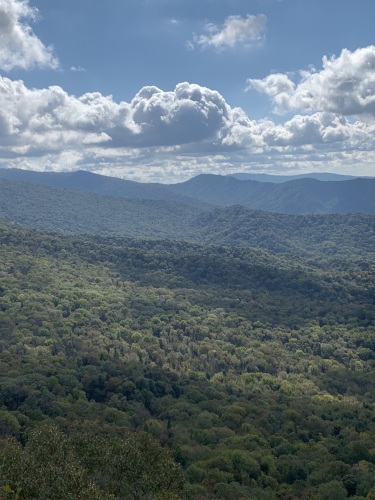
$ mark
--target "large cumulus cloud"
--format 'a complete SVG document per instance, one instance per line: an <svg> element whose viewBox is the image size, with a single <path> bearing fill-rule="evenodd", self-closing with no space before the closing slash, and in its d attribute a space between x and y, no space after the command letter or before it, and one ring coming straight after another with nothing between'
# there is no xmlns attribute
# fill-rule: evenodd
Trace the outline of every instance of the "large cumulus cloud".
<svg viewBox="0 0 375 500"><path fill-rule="evenodd" d="M0 68L6 71L9 71L15 68L28 69L34 67L47 67L55 69L58 67L58 61L53 55L53 51L51 47L46 47L43 43L34 33L28 22L37 20L38 12L36 8L31 7L28 0L0 0Z"/></svg>
<svg viewBox="0 0 375 500"><path fill-rule="evenodd" d="M288 119L282 122L269 119L253 120L240 108L231 107L219 92L199 85L185 82L168 91L152 86L143 86L130 102L117 102L111 97L94 91L75 97L58 86L40 89L28 88L23 82L0 77L0 166L61 170L81 168L148 180L160 180L186 178L202 171L224 172L231 168L240 170L251 165L264 169L276 164L285 169L310 168L313 163L324 160L326 169L360 164L369 174L375 160L375 45L351 51L345 48L338 56L324 57L321 69L310 68L295 75L280 73L271 74L262 79L248 79L247 87L265 94L273 101L275 113L288 113ZM60 65L51 47L47 47L33 32L31 25L38 17L38 10L30 5L29 0L0 0L0 70L27 69L40 67L56 69ZM189 45L219 51L258 44L265 38L267 19L264 15L234 16L226 17L222 25L206 24L204 34L196 35Z"/></svg>
<svg viewBox="0 0 375 500"><path fill-rule="evenodd" d="M248 79L248 88L254 89L267 95L273 100L276 112L282 113L299 109L306 112L326 111L346 115L361 115L366 114L375 115L375 46L369 46L352 51L344 49L338 57L323 57L323 68L319 71L313 68L307 71L300 71L300 80L296 82L288 75L279 73L269 75L263 79Z"/></svg>
<svg viewBox="0 0 375 500"><path fill-rule="evenodd" d="M284 123L276 123L271 119L252 120L242 108L232 108L218 92L195 84L181 83L169 92L152 86L143 87L130 102L117 102L111 97L95 92L76 97L57 86L41 89L30 89L22 82L0 77L0 156L2 165L30 168L68 169L81 168L108 173L115 171L129 177L138 178L143 166L143 180L155 179L163 170L168 179L185 178L201 171L217 171L232 164L237 169L255 162L258 167L276 162L282 166L287 161L324 154L325 159L343 157L354 160L366 150L368 159L375 148L375 127L371 120L354 121L338 113L323 111L306 114L297 114ZM285 81L284 88L289 89Z"/></svg>
<svg viewBox="0 0 375 500"><path fill-rule="evenodd" d="M44 89L28 89L23 82L0 77L0 145L19 145L49 150L59 147L100 142L115 147L133 147L172 146L208 140L215 141L219 138L221 131L229 126L231 110L220 93L198 85L183 83L177 85L174 91L166 92L154 87L143 87L130 103L122 102L116 103L111 96L104 96L99 93L87 93L77 98L66 93L61 87L55 86Z"/></svg>
<svg viewBox="0 0 375 500"><path fill-rule="evenodd" d="M222 96L216 91L194 84L184 82L177 85L174 91L166 92L156 87L144 87L130 103L131 113L136 133L132 139L137 145L141 144L149 146L166 146L198 142L210 139L215 140L220 132L226 125L229 119L230 109Z"/></svg>

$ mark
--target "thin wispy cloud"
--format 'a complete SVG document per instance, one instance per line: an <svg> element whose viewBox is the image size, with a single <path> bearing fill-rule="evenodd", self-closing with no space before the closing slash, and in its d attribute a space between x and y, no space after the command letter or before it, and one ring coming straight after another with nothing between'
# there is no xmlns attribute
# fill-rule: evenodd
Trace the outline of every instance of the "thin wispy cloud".
<svg viewBox="0 0 375 500"><path fill-rule="evenodd" d="M70 71L75 72L84 72L87 70L84 67L80 66L71 66L70 69Z"/></svg>
<svg viewBox="0 0 375 500"><path fill-rule="evenodd" d="M246 47L254 46L264 40L267 26L267 17L262 14L258 15L248 15L244 17L233 15L226 18L222 26L220 27L213 23L209 23L205 25L205 33L200 35L194 34L191 44L199 46L203 48L212 48L219 51L239 46Z"/></svg>

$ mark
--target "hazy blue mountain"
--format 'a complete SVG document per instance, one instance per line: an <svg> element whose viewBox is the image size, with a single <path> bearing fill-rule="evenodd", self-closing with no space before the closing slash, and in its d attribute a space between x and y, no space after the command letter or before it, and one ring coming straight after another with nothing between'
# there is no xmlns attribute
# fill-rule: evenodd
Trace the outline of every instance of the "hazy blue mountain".
<svg viewBox="0 0 375 500"><path fill-rule="evenodd" d="M305 178L311 178L322 181L340 181L351 180L359 177L362 178L368 178L370 177L345 175L332 173L311 173L291 175L275 175L259 173L247 173L242 172L238 173L229 174L227 175L235 178L239 180L253 180L261 182L283 183L288 181L300 179Z"/></svg>
<svg viewBox="0 0 375 500"><path fill-rule="evenodd" d="M149 200L170 202L198 207L243 205L250 208L290 214L302 214L341 213L354 212L375 214L375 178L354 178L350 180L323 182L309 177L280 183L262 182L251 180L239 180L232 176L224 176L208 174L199 175L183 183L175 184L142 183L124 180L81 171L69 173L42 173L9 169L0 169L0 177L12 180L46 185L57 188L73 189L97 194L130 200Z"/></svg>
<svg viewBox="0 0 375 500"><path fill-rule="evenodd" d="M0 178L17 181L42 184L58 188L78 189L98 194L130 199L137 199L160 200L180 202L186 204L198 204L201 202L189 198L180 193L176 192L167 185L156 183L141 183L97 174L85 171L65 172L38 172L19 169L0 169Z"/></svg>
<svg viewBox="0 0 375 500"><path fill-rule="evenodd" d="M76 189L61 189L40 184L11 181L0 179L0 218L17 222L32 228L53 231L61 231L71 233L80 233L110 235L118 235L139 238L174 238L189 239L191 218L201 215L204 209L197 207L161 200L147 200L125 199L118 197L102 196Z"/></svg>
<svg viewBox="0 0 375 500"><path fill-rule="evenodd" d="M337 181L325 182L307 178L276 184L248 180L241 181L233 177L202 174L174 187L183 194L214 205L227 206L238 204L252 208L284 213L296 214L313 213L340 213L355 212L375 214L375 179L355 179L347 181Z"/></svg>
<svg viewBox="0 0 375 500"><path fill-rule="evenodd" d="M291 253L297 255L313 255L322 253L326 256L374 254L375 246L375 216L360 214L293 215L274 213L250 209L243 206L222 207L218 208L196 207L159 200L131 200L99 195L78 190L60 189L37 184L17 182L0 179L0 218L20 223L28 227L51 231L112 236L122 236L139 239L164 239L207 244L248 247L258 247L280 253Z"/></svg>

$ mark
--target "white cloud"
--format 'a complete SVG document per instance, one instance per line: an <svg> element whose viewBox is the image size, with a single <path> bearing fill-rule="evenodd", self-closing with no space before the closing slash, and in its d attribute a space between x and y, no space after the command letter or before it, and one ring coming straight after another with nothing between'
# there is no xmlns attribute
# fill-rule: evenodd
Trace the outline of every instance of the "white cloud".
<svg viewBox="0 0 375 500"><path fill-rule="evenodd" d="M262 41L265 35L267 22L267 17L262 14L258 15L248 15L245 17L234 15L226 18L222 27L220 28L216 25L212 23L207 24L205 27L206 34L198 35L194 35L194 43L204 48L213 48L217 50L222 50L226 48L233 48L239 45L244 46L252 46ZM190 42L191 45L195 45Z"/></svg>
<svg viewBox="0 0 375 500"><path fill-rule="evenodd" d="M251 120L241 108L232 108L218 92L195 84L179 83L174 90L168 92L152 86L142 88L130 102L117 102L110 96L104 96L98 92L84 94L78 97L69 94L60 87L55 86L44 89L30 89L22 82L0 77L0 157L3 165L30 168L74 169L79 168L105 172L114 171L121 175L140 179L140 170L144 169L142 179L175 180L188 177L203 171L220 172L232 165L235 170L254 163L258 166L276 164L290 167L302 158L305 165L322 158L334 165L340 161L354 164L360 160L370 170L369 161L363 158L373 158L375 149L375 125L371 120L354 122L337 113L321 111L307 115L298 114L283 124L277 124L271 120ZM275 80L274 87L288 90L288 82Z"/></svg>
<svg viewBox="0 0 375 500"><path fill-rule="evenodd" d="M58 67L58 61L53 55L51 47L46 47L38 37L34 33L31 27L26 21L36 21L38 12L37 9L30 7L28 0L0 0L0 68L6 71L9 71L15 68L28 69L32 67L47 67L55 69Z"/></svg>
<svg viewBox="0 0 375 500"><path fill-rule="evenodd" d="M61 87L55 86L44 89L28 89L23 82L0 77L0 146L28 147L27 151L49 151L66 146L72 147L94 142L107 143L112 147L130 147L177 146L183 144L208 140L215 141L229 120L230 108L218 92L197 85L185 83L178 84L173 92L165 92L155 87L145 87L139 91L131 102L115 102L111 96L104 96L99 93L87 93L77 98L66 93Z"/></svg>
<svg viewBox="0 0 375 500"><path fill-rule="evenodd" d="M226 125L226 121L229 117L230 108L221 95L217 92L201 86L184 82L178 84L173 92L165 92L155 87L144 87L131 102L132 117L138 133L132 138L138 143L152 146L161 145L166 146L200 142L207 139L215 140L219 131Z"/></svg>
<svg viewBox="0 0 375 500"><path fill-rule="evenodd" d="M354 137L356 132L358 138L358 127L349 123L345 118L329 113L322 113L318 112L310 116L302 115L297 115L282 125L276 125L272 127L264 134L264 138L268 145L273 146L300 147L313 145L316 147L326 144L330 145L335 142L342 143Z"/></svg>
<svg viewBox="0 0 375 500"><path fill-rule="evenodd" d="M71 66L70 69L70 71L75 72L84 72L87 70L84 67L80 66Z"/></svg>
<svg viewBox="0 0 375 500"><path fill-rule="evenodd" d="M248 89L254 89L269 96L274 102L275 111L281 113L293 110L301 110L307 112L323 111L337 113L349 116L366 114L375 115L375 46L369 46L364 48L360 48L352 52L345 48L338 57L323 57L323 69L319 71L313 68L300 72L300 81L296 83L288 76L284 74L272 74L263 79L248 79Z"/></svg>
<svg viewBox="0 0 375 500"><path fill-rule="evenodd" d="M0 78L0 124L3 132L0 137L0 147L21 147L26 148L24 154L43 154L47 152L61 150L65 147L78 147L83 143L93 143L93 137L98 138L94 142L103 142L103 138L106 133L108 123L112 126L125 122L129 106L122 103L117 104L109 97L105 97L98 93L85 94L79 98L69 95L61 88L56 86L45 89L28 89L22 81L13 81L7 78Z"/></svg>

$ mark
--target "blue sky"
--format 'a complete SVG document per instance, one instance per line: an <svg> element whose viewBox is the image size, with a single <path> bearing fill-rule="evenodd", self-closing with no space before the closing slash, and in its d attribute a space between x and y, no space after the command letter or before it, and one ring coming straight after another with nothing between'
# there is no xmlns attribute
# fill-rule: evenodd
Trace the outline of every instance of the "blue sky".
<svg viewBox="0 0 375 500"><path fill-rule="evenodd" d="M220 173L247 171L285 174L319 171L375 176L375 45L374 35L375 3L369 0L157 0L0 0L0 166L59 171L82 169L142 181L178 182L203 172Z"/></svg>

